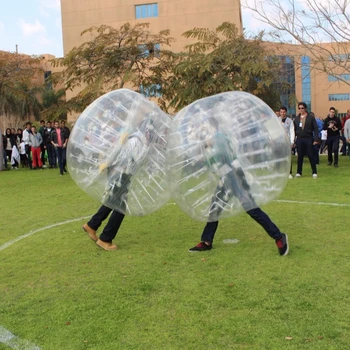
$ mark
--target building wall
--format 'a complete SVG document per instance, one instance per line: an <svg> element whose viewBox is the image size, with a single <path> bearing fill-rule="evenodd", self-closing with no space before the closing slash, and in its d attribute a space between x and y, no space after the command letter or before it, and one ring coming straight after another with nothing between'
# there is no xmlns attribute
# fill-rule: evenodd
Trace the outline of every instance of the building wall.
<svg viewBox="0 0 350 350"><path fill-rule="evenodd" d="M295 69L295 96L297 102L303 101L308 104L309 111L314 112L317 117L324 119L327 115L330 107L334 107L339 115L344 115L350 107L350 69L347 65L350 67L350 57L345 59L341 64L343 67L334 68L332 72L340 74L348 74L343 77L349 79L346 83L330 77L332 75L322 71L320 66L315 63L308 50L299 45L283 45L269 42L265 44L271 52L284 57L293 57ZM324 43L322 47L324 58L326 60L328 68L332 68L332 62L328 60L331 51L335 55L341 55L346 52L350 52L350 45L343 43L339 45ZM332 97L339 98L345 97L349 100L330 100L330 95L336 95ZM343 93L346 96L338 96ZM298 113L297 107L295 112Z"/></svg>
<svg viewBox="0 0 350 350"><path fill-rule="evenodd" d="M103 24L110 25L117 28L127 22L133 25L139 22L149 22L151 31L156 32L167 29L170 29L170 35L176 39L171 48L174 51L180 51L190 41L180 36L182 33L195 27L201 27L213 29L225 21L229 21L236 24L240 32L242 32L242 26L240 0L160 0L156 1L138 0L61 0L62 23L64 54L67 54L74 46L78 46L83 42L83 38L79 35L82 31L93 26L99 26ZM158 3L158 16L139 19L136 19L135 5L150 4L152 3Z"/></svg>

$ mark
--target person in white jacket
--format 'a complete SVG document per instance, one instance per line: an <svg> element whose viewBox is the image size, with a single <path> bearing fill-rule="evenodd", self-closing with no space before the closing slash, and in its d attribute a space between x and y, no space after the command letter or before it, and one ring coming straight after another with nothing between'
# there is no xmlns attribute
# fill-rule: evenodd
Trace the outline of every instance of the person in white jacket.
<svg viewBox="0 0 350 350"><path fill-rule="evenodd" d="M282 124L290 140L291 148L292 149L295 142L295 133L294 126L293 122L291 118L287 117L287 108L283 106L283 107L280 108L280 113L279 117ZM291 179L293 178L292 173L292 164L291 162L290 173L289 178Z"/></svg>
<svg viewBox="0 0 350 350"><path fill-rule="evenodd" d="M344 136L346 140L347 144L347 148L348 148L347 152L349 155L350 158L350 119L349 119L345 122L344 127Z"/></svg>

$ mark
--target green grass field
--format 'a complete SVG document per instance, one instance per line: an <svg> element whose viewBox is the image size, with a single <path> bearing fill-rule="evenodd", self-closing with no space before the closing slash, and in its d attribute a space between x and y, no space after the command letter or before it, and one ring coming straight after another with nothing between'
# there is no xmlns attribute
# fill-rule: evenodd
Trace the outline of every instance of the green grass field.
<svg viewBox="0 0 350 350"><path fill-rule="evenodd" d="M203 253L188 253L188 248L198 243L203 224L192 220L171 203L149 216L138 218L127 217L115 241L119 248L116 252L106 252L97 247L81 229L85 217L94 213L99 205L82 192L67 175L60 178L58 170L31 171L25 170L0 172L0 349L78 350L83 349L109 350L126 349L350 349L350 242L349 227L350 205L350 162L348 157L340 157L338 169L326 166L326 157L322 156L318 179L312 179L308 161L305 162L303 178L290 180L281 197L263 208L283 231L289 234L290 256L280 257L274 243L261 228L246 215L222 221L217 234L213 250ZM239 244L225 244L224 239L239 239ZM6 332L10 332L17 337L10 340Z"/></svg>

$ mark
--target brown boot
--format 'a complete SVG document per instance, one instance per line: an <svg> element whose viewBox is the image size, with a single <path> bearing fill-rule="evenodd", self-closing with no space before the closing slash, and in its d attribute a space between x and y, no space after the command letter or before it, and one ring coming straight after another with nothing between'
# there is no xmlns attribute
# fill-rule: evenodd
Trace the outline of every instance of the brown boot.
<svg viewBox="0 0 350 350"><path fill-rule="evenodd" d="M105 250L109 251L116 250L117 248L117 246L111 243L102 241L103 240L98 239L96 243L98 246Z"/></svg>
<svg viewBox="0 0 350 350"><path fill-rule="evenodd" d="M98 239L97 234L96 236L96 231L92 229L92 228L87 225L89 224L84 224L82 227L83 230L88 233L89 237L94 241L96 242Z"/></svg>

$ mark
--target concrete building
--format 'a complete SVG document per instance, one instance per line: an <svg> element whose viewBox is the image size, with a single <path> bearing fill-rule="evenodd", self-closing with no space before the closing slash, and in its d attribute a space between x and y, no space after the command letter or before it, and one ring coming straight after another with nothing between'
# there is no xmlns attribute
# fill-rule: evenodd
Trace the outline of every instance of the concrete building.
<svg viewBox="0 0 350 350"><path fill-rule="evenodd" d="M171 48L174 51L181 51L185 45L189 43L189 40L181 37L182 33L195 27L200 27L214 29L225 21L229 21L235 23L239 31L242 32L242 25L240 0L158 0L154 1L140 0L61 0L62 23L64 54L68 53L74 46L78 46L83 42L80 33L84 30L93 26L98 26L105 24L118 28L123 24L127 22L133 25L139 22L145 22L150 23L150 29L155 33L166 29L170 29L170 36L174 37L176 41Z"/></svg>
<svg viewBox="0 0 350 350"><path fill-rule="evenodd" d="M308 106L308 110L314 112L317 117L324 119L327 115L330 107L334 107L337 111L338 116L343 117L350 108L350 54L350 44L342 43L338 45L329 43L322 43L310 50L300 45L284 45L272 43L266 43L269 50L274 54L279 57L284 68L284 74L281 78L284 82L288 82L291 86L286 90L281 89L281 104L287 106L289 114L297 114L297 103L301 101L305 102Z"/></svg>
<svg viewBox="0 0 350 350"><path fill-rule="evenodd" d="M181 51L191 41L181 36L184 31L197 27L201 27L213 29L225 21L235 22L240 33L243 31L242 24L240 0L160 0L152 2L144 0L61 0L63 41L65 54L69 52L74 46L78 46L84 42L80 34L84 30L91 27L106 24L117 28L127 22L133 25L139 22L150 22L150 30L156 32L166 29L170 29L170 35L177 40L172 45L170 50ZM288 106L288 113L293 114L297 113L296 105L299 100L307 103L310 110L323 119L331 106L336 108L340 116L344 115L350 107L350 83L350 72L340 69L335 70L335 75L324 73L320 69L316 69L314 60L301 45L281 45L266 43L271 49L271 53L279 56L285 68L285 73L281 80L285 79L291 86L287 89L281 90L281 104ZM325 59L328 60L327 52L333 52L347 61L350 57L345 54L344 45L337 47L331 44L323 44L324 48ZM67 97L68 99L75 93L68 91ZM329 65L333 64L330 58Z"/></svg>

